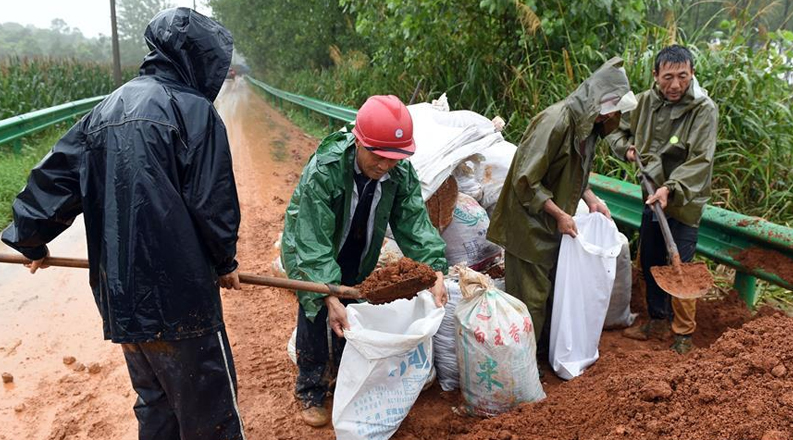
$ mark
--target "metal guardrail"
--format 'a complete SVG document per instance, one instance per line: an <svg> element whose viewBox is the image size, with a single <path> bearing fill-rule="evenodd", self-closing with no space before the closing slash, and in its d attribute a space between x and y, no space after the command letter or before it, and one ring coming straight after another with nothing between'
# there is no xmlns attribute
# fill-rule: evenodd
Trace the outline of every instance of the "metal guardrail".
<svg viewBox="0 0 793 440"><path fill-rule="evenodd" d="M104 95L71 102L48 108L39 110L5 119L0 121L0 145L13 142L14 150L19 153L21 147L20 138L32 134L54 124L65 121L89 111L108 95Z"/></svg>
<svg viewBox="0 0 793 440"><path fill-rule="evenodd" d="M756 301L756 279L759 278L793 291L793 281L790 274L777 273L786 265L779 260L787 258L791 260L786 267L793 265L793 229L772 223L762 219L747 216L727 210L707 205L700 224L697 248L698 253L714 261L733 267L736 271L734 286L744 300L752 307ZM589 181L594 192L607 203L614 219L620 225L633 229L639 228L644 207L641 188L637 185L593 173ZM287 100L303 107L344 122L353 122L357 111L277 89L262 82L246 76L251 83L263 89L275 98ZM753 263L746 259L746 252L756 252L768 257L766 264L757 264L755 254Z"/></svg>
<svg viewBox="0 0 793 440"><path fill-rule="evenodd" d="M709 205L705 208L699 229L697 252L712 260L737 269L734 286L746 302L752 305L756 302L756 277L793 291L793 281L790 274L778 273L780 265L784 267L784 258L791 260L788 266L793 265L793 229L772 223L760 218L751 217ZM607 203L615 221L634 230L639 228L644 207L641 188L637 185L600 175L594 174L590 177L590 185L594 192ZM749 252L757 252L750 261L746 258ZM756 262L758 255L766 257L767 261Z"/></svg>
<svg viewBox="0 0 793 440"><path fill-rule="evenodd" d="M329 117L328 121L329 127L332 127L332 121L337 120L346 123L354 121L358 110L329 103L312 98L280 90L246 75L245 77L248 81L267 92L272 98L274 103L278 103L282 109L282 101L286 100L302 107L307 111L311 110Z"/></svg>

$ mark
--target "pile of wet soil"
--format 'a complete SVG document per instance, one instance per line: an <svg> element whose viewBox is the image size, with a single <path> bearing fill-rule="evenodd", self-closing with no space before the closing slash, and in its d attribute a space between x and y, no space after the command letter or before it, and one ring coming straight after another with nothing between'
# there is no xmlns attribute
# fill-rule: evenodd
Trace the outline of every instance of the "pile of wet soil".
<svg viewBox="0 0 793 440"><path fill-rule="evenodd" d="M518 410L480 423L460 438L471 439L658 439L791 440L793 425L793 319L780 313L774 313L749 322L739 329L727 330L710 348L698 350L689 357L681 357L667 350L661 353L623 352L614 358L603 359L582 377L560 386L558 394L541 403L524 405ZM620 371L620 363L633 369Z"/></svg>
<svg viewBox="0 0 793 440"><path fill-rule="evenodd" d="M782 254L776 251L758 248L749 248L744 250L735 256L736 260L751 269L760 269L776 275L789 283L793 283L793 260Z"/></svg>
<svg viewBox="0 0 793 440"><path fill-rule="evenodd" d="M434 270L428 265L416 262L404 256L399 261L385 266L375 271L360 284L356 287L371 303L384 303L404 298L408 299L414 297L418 292L434 285L437 277ZM412 280L409 284L404 282Z"/></svg>

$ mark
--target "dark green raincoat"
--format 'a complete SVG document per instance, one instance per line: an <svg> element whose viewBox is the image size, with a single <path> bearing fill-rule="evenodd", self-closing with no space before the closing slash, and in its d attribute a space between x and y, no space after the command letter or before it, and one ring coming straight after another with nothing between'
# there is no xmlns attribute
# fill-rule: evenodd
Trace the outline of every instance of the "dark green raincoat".
<svg viewBox="0 0 793 440"><path fill-rule="evenodd" d="M620 58L613 58L607 62L579 86L570 96L546 109L533 118L516 152L492 217L487 238L506 249L506 291L526 303L536 330L535 337L539 338L545 321L547 301L553 287L551 274L557 258L561 240L556 220L543 209L545 202L551 198L559 208L571 216L575 211L579 200L588 186L588 179L595 151L597 136L593 131L605 94L615 93L622 97L631 90Z"/></svg>
<svg viewBox="0 0 793 440"><path fill-rule="evenodd" d="M593 132L594 122L600 111L600 102L606 93L616 93L622 96L631 90L620 58L612 58L581 84L570 96L539 113L530 123L514 157L501 194L492 216L487 239L500 245L508 252L525 261L553 266L560 241L555 219L542 209L546 200L551 199L564 211L573 216L579 200L587 188L597 137Z"/></svg>
<svg viewBox="0 0 793 440"><path fill-rule="evenodd" d="M293 194L285 215L281 255L288 278L315 282L339 284L342 272L336 260L342 245L341 241L350 215L351 198L354 194L353 183L355 152L354 136L350 133L337 132L324 139L303 170L300 181ZM371 273L376 265L387 227L390 223L394 237L402 252L411 259L428 264L435 270L446 273L448 268L445 256L445 243L430 221L421 193L418 177L410 161L402 160L389 173L389 178L381 182L382 195L376 207L373 231L368 250L362 258L358 283ZM311 321L324 305L323 294L299 291L297 297Z"/></svg>
<svg viewBox="0 0 793 440"><path fill-rule="evenodd" d="M694 79L680 101L673 103L666 101L656 86L637 96L638 108L623 115L619 130L606 137L615 155L624 159L630 145L635 145L647 172L655 184L667 186L670 191L666 213L677 220L692 227L698 227L705 206L710 199L713 162L716 144L718 116L718 108Z"/></svg>

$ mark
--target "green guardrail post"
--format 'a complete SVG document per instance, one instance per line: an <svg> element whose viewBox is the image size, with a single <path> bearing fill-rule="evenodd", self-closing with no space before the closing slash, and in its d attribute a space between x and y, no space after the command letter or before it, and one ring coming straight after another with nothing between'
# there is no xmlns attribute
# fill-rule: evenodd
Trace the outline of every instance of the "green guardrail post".
<svg viewBox="0 0 793 440"><path fill-rule="evenodd" d="M328 117L328 128L331 133L333 130L333 118L329 116Z"/></svg>
<svg viewBox="0 0 793 440"><path fill-rule="evenodd" d="M14 154L21 154L22 148L22 142L20 138L16 139L12 142L13 150Z"/></svg>
<svg viewBox="0 0 793 440"><path fill-rule="evenodd" d="M748 307L753 308L755 305L757 300L756 283L756 277L741 271L735 271L734 288L738 292L740 297L745 301Z"/></svg>

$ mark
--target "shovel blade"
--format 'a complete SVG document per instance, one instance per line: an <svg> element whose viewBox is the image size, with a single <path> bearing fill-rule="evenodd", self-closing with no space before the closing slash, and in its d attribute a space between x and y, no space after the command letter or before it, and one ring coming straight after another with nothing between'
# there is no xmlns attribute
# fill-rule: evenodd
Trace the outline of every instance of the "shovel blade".
<svg viewBox="0 0 793 440"><path fill-rule="evenodd" d="M707 294L714 283L713 278L704 262L696 262L694 263L681 263L679 272L672 266L657 266L651 267L651 272L655 280L659 287L671 295L683 299L692 299L699 298Z"/></svg>

